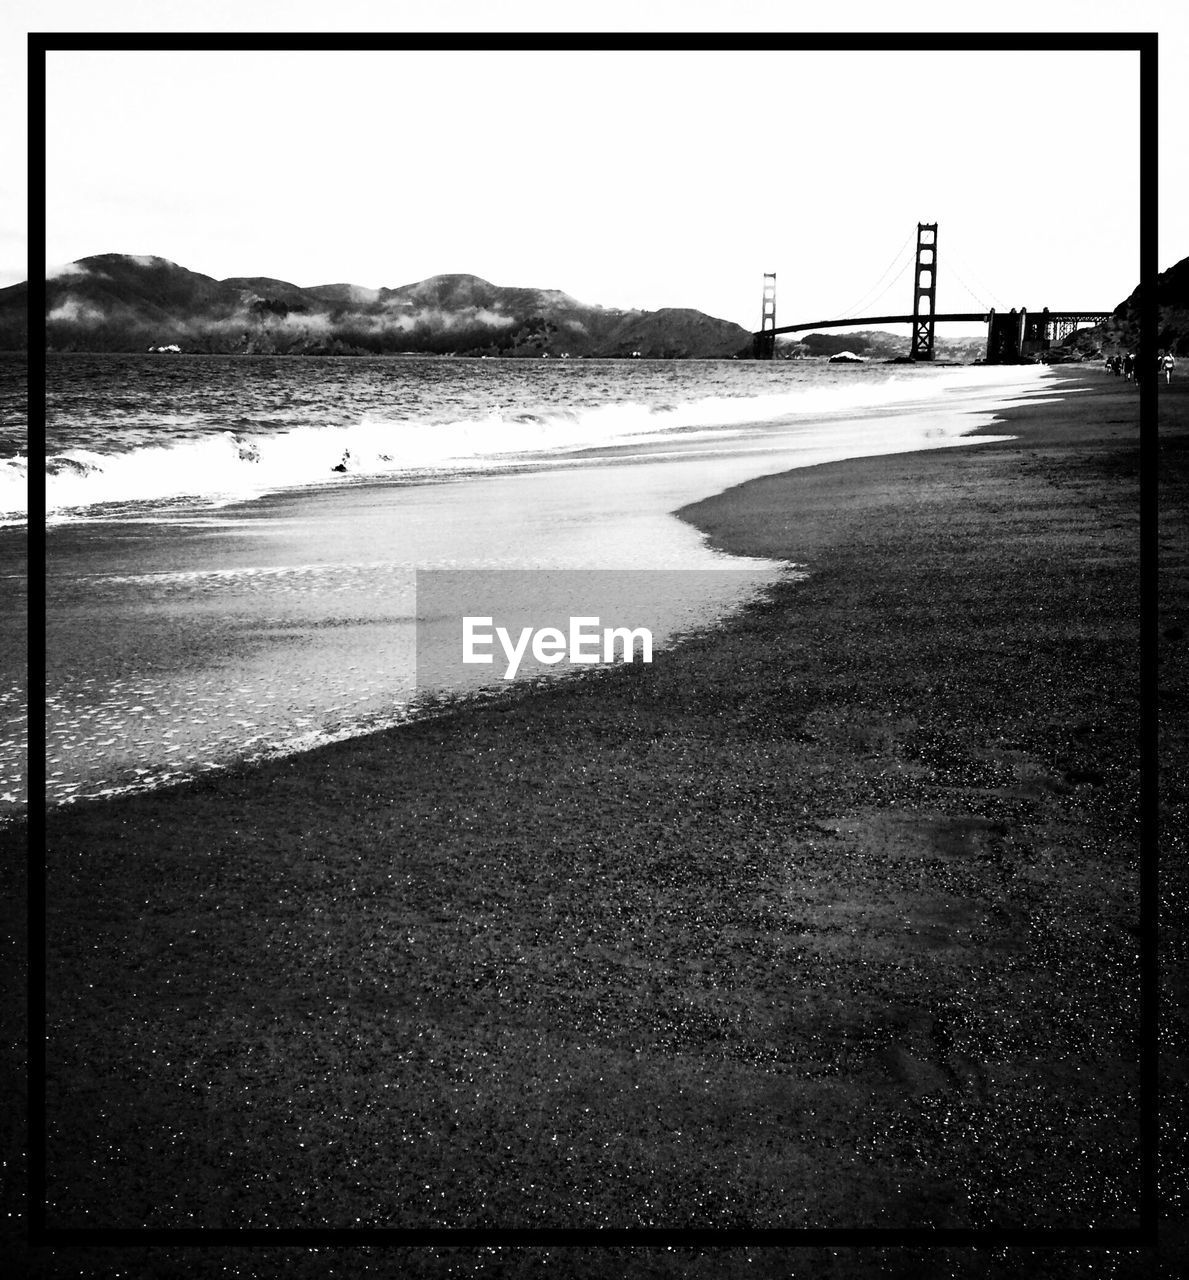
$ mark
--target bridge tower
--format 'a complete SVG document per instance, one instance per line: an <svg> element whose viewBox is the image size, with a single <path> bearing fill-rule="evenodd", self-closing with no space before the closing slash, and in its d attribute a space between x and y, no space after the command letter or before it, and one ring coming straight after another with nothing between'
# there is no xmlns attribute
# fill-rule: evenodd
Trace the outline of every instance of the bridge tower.
<svg viewBox="0 0 1189 1280"><path fill-rule="evenodd" d="M774 359L776 341L775 340L776 314L775 305L776 273L764 273L764 284L761 329L755 340L755 356L759 359Z"/></svg>
<svg viewBox="0 0 1189 1280"><path fill-rule="evenodd" d="M918 223L913 310L913 327L910 360L932 360L934 356L934 347L936 276L936 248L938 224L922 224Z"/></svg>

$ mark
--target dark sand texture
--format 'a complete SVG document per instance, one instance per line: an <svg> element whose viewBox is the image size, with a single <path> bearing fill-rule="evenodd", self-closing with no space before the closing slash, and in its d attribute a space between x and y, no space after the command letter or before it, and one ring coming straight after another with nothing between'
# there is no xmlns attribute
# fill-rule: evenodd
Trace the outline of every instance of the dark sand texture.
<svg viewBox="0 0 1189 1280"><path fill-rule="evenodd" d="M647 668L628 668L165 792L57 811L49 817L49 1224L59 1226L1036 1227L1135 1226L1138 1206L1138 405L1134 388L1094 372L1071 376L1067 400L1006 413L1015 442L831 465L753 482L683 512L727 549L805 563L811 575ZM1162 401L1164 500L1167 909L1184 905L1185 387L1175 385ZM440 1249L400 1255L403 1273L689 1274L789 1274L790 1254L739 1247L728 1252ZM797 1253L807 1275L1150 1275L1150 1255L1050 1251L898 1251ZM137 1251L177 1274L327 1273L328 1254ZM1165 1008L1169 1089L1183 1086L1181 1010ZM392 1258L343 1253L347 1274L397 1274ZM1162 1191L1176 1213L1184 1165L1173 1151ZM49 1275L96 1255L39 1253ZM1172 1136L1186 1132L1176 1096L1164 1109Z"/></svg>

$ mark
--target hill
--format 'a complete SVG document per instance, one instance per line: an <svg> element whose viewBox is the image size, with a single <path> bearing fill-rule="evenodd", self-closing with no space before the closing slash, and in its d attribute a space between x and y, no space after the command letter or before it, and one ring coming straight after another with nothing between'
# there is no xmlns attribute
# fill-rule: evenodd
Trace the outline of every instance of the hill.
<svg viewBox="0 0 1189 1280"><path fill-rule="evenodd" d="M1157 276L1158 349L1171 350L1179 357L1189 357L1189 258L1185 258ZM1116 307L1110 320L1101 325L1076 331L1061 345L1074 356L1094 354L1112 355L1138 351L1140 343L1139 287Z"/></svg>
<svg viewBox="0 0 1189 1280"><path fill-rule="evenodd" d="M404 353L531 356L641 356L647 358L727 357L751 353L751 334L740 326L692 310L622 311L584 304L558 290L498 286L471 274L447 274L393 288L372 289L345 283L304 287L269 277L242 277L216 280L160 258L104 253L56 268L46 280L47 348L59 351L136 351L174 345L189 353L283 354L387 354ZM0 348L28 347L26 282L0 290Z"/></svg>
<svg viewBox="0 0 1189 1280"><path fill-rule="evenodd" d="M902 358L908 354L910 338L906 331L865 330L853 332L810 332L802 337L787 339L778 346L778 354L788 354L794 357L828 357L844 351L850 351L875 361ZM970 362L984 358L986 348L986 336L947 338L938 332L935 342L936 359Z"/></svg>

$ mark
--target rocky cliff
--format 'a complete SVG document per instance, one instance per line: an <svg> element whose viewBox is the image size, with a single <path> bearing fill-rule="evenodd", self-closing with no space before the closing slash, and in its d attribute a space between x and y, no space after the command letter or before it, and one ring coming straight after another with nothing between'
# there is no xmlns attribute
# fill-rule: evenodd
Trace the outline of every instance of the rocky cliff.
<svg viewBox="0 0 1189 1280"><path fill-rule="evenodd" d="M1189 357L1189 258L1185 258L1157 276L1156 300L1158 311L1157 347L1183 357ZM1140 343L1140 291L1138 286L1130 296L1118 305L1109 321L1101 325L1077 331L1062 345L1071 352L1088 354L1094 352L1109 355L1138 351Z"/></svg>

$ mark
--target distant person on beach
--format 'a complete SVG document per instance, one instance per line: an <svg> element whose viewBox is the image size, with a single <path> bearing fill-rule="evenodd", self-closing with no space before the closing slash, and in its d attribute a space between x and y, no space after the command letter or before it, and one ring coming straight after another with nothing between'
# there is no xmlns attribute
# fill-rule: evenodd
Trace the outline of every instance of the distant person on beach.
<svg viewBox="0 0 1189 1280"><path fill-rule="evenodd" d="M1166 352L1161 355L1157 367L1165 373L1166 381L1166 385L1170 384L1171 380L1171 374L1175 366L1175 359L1172 352Z"/></svg>

